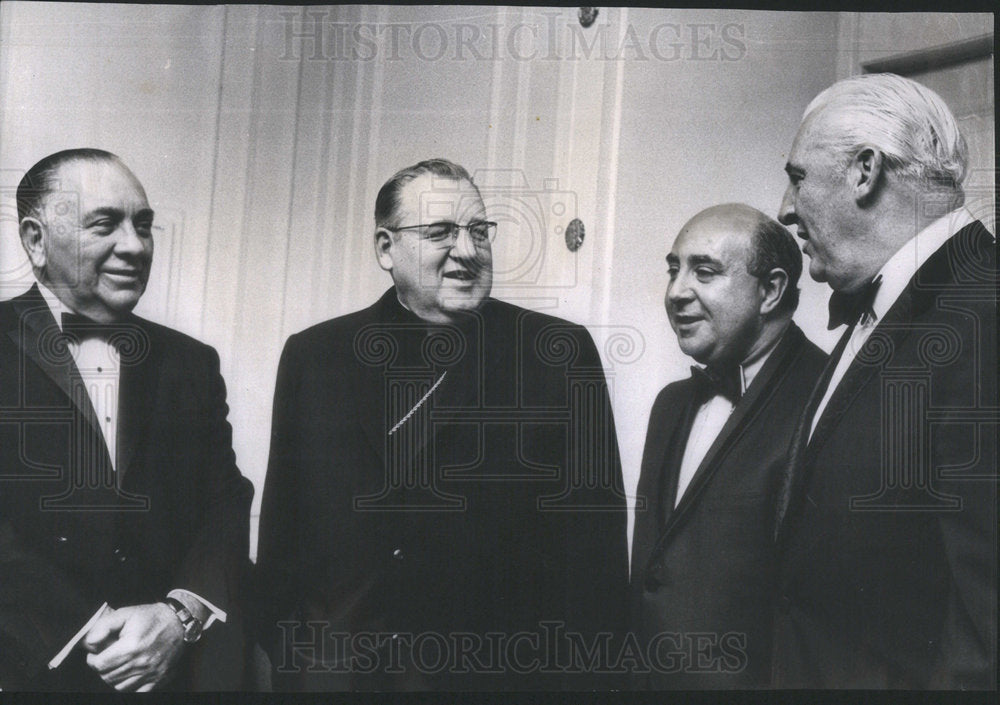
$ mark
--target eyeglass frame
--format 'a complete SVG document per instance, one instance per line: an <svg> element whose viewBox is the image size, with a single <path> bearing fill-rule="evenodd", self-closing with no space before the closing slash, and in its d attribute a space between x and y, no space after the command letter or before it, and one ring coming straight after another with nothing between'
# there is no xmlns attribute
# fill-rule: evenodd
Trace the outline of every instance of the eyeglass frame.
<svg viewBox="0 0 1000 705"><path fill-rule="evenodd" d="M498 228L497 222L486 220L476 220L464 225L451 221L439 221L432 223L395 227L379 226L384 230L394 233L410 230L440 226L450 225L448 237L439 241L434 240L428 237L421 237L421 239L443 247L453 247L457 241L459 232L464 229L469 233L470 237L475 244L492 243L495 239ZM472 233L471 228L477 225L486 225L488 229L488 236L483 239L477 239Z"/></svg>

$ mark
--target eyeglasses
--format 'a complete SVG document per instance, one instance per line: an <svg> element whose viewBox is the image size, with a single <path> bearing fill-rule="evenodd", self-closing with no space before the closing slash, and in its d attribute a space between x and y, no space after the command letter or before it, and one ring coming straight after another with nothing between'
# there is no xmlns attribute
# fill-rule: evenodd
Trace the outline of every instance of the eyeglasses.
<svg viewBox="0 0 1000 705"><path fill-rule="evenodd" d="M385 227L384 229L394 233L407 230L421 230L420 235L421 239L441 247L452 247L456 241L460 230L467 230L474 244L481 245L494 241L496 235L497 223L492 221L474 221L464 225L449 221L443 221L429 224L421 224L391 228Z"/></svg>

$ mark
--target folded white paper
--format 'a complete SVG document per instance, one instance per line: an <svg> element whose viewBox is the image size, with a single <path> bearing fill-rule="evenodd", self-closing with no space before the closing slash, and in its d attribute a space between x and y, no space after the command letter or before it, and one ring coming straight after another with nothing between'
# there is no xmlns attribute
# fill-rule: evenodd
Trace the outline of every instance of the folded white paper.
<svg viewBox="0 0 1000 705"><path fill-rule="evenodd" d="M104 614L108 607L108 603L105 602L90 619L70 640L62 649L47 665L50 670L58 667L65 659L77 644L87 633L100 617Z"/></svg>

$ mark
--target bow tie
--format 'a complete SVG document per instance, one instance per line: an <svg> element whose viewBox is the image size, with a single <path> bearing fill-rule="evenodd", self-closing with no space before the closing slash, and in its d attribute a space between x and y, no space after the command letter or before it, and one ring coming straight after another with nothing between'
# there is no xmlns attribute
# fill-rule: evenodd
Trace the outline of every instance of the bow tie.
<svg viewBox="0 0 1000 705"><path fill-rule="evenodd" d="M114 336L115 333L123 333L132 329L130 325L122 323L100 323L81 315L70 312L62 312L62 331L80 341L91 338L97 338L114 344L119 336Z"/></svg>
<svg viewBox="0 0 1000 705"><path fill-rule="evenodd" d="M714 370L709 368L691 367L692 377L696 382L700 394L700 398L706 401L717 395L721 395L735 405L742 396L742 389L741 370L739 365L722 370Z"/></svg>
<svg viewBox="0 0 1000 705"><path fill-rule="evenodd" d="M876 318L872 306L880 286L882 277L878 275L870 282L857 291L850 293L835 291L829 301L829 318L828 329L832 330L842 324L853 325L860 320L863 322L869 318Z"/></svg>

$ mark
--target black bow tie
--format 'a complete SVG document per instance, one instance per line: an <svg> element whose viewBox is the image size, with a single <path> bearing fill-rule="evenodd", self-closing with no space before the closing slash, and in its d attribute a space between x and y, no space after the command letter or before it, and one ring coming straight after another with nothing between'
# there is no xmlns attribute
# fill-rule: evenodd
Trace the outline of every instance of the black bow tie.
<svg viewBox="0 0 1000 705"><path fill-rule="evenodd" d="M850 293L835 291L829 301L829 318L828 329L833 329L843 324L850 326L869 317L874 319L875 315L872 306L880 286L882 277L878 275L873 280L856 291Z"/></svg>
<svg viewBox="0 0 1000 705"><path fill-rule="evenodd" d="M717 395L721 395L735 405L742 396L741 368L737 366L721 370L691 366L692 378L696 381L701 399L705 401Z"/></svg>
<svg viewBox="0 0 1000 705"><path fill-rule="evenodd" d="M61 317L62 321L62 329L64 333L69 335L81 342L86 339L97 338L113 343L122 336L115 336L116 333L124 333L133 329L130 325L123 323L100 323L81 315L70 312L63 312Z"/></svg>

